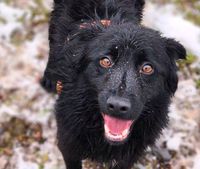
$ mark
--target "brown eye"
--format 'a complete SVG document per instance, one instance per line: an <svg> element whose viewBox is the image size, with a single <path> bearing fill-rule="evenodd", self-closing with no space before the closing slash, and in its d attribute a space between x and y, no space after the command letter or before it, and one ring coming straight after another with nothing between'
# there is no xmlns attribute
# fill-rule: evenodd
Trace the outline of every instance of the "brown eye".
<svg viewBox="0 0 200 169"><path fill-rule="evenodd" d="M153 67L149 64L144 64L146 65L143 65L140 71L140 73L146 74L147 75L151 75L154 71Z"/></svg>
<svg viewBox="0 0 200 169"><path fill-rule="evenodd" d="M112 67L112 63L110 59L106 57L105 57L101 59L100 60L100 65L105 68L109 68Z"/></svg>

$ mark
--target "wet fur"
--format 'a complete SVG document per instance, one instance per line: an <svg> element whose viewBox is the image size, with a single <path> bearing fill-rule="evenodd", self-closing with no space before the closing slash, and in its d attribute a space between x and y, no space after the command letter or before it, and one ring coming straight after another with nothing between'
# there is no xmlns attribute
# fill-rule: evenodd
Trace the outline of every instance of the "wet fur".
<svg viewBox="0 0 200 169"><path fill-rule="evenodd" d="M49 37L50 43L50 55L47 67L42 82L45 89L49 91L55 91L55 85L58 79L63 82L63 90L56 103L55 111L58 129L57 135L58 139L58 146L63 155L66 165L70 169L81 169L81 160L89 158L95 161L108 163L111 169L129 169L137 160L148 146L153 145L160 134L163 128L167 126L168 120L168 108L171 98L176 90L178 79L176 73L177 70L175 60L185 58L186 52L182 45L172 39L168 39L160 36L159 32L143 27L140 24L144 2L143 0L83 0L55 0L55 4L50 23ZM105 106L106 100L110 95L117 95L128 98L132 101L134 109L134 113L125 115L114 114L113 116L126 119L134 119L135 121L128 139L122 143L117 145L107 141L104 137L103 119L101 113L107 111ZM150 77L144 76L138 73L139 67L146 61L155 63L156 67L156 71L154 75ZM114 66L109 71L101 68L97 63L101 55L112 55L116 61ZM107 27L102 25L98 19L110 18L112 24ZM91 24L84 29L80 29L80 24L84 22L90 23L95 21L95 25ZM123 86L124 90L120 90L119 86Z"/></svg>

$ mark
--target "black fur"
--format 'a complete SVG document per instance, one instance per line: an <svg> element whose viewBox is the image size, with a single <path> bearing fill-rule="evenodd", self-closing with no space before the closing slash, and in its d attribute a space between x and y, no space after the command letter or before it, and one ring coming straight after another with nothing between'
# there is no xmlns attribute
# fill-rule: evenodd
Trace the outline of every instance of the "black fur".
<svg viewBox="0 0 200 169"><path fill-rule="evenodd" d="M186 52L182 45L172 39L168 39L160 36L159 32L144 27L139 24L141 19L144 1L142 0L60 0L55 0L55 4L50 24L49 36L50 44L50 55L49 60L42 83L45 88L50 91L55 91L55 86L57 79L63 82L63 90L57 101L55 110L58 129L57 135L59 148L63 155L66 165L70 169L81 169L81 160L87 158L101 162L107 162L111 169L129 169L143 152L147 146L153 145L155 141L159 136L163 128L166 127L168 120L168 108L171 98L176 90L178 81L176 73L176 67L175 60L185 58ZM130 134L127 140L118 144L109 141L105 139L104 134L103 119L101 113L105 113L118 118L135 120ZM128 99L131 103L131 111L125 114L108 111L107 101L110 96L115 96ZM99 60L108 55L115 64L109 69L102 68L99 64ZM140 73L141 66L145 63L150 63L154 69L154 73L150 75ZM111 19L111 25L107 26L102 25L100 19ZM80 30L80 25L84 23L90 23L84 28Z"/></svg>

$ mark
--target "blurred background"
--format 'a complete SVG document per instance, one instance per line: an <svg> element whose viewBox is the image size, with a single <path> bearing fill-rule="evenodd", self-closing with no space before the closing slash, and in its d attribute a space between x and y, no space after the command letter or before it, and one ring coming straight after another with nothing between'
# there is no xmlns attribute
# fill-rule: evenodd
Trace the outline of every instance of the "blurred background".
<svg viewBox="0 0 200 169"><path fill-rule="evenodd" d="M45 68L48 57L48 27L49 13L52 8L52 0L0 0L0 169L64 169L64 164L61 156L56 146L56 127L53 114L53 107L56 95L48 94L40 87L39 82ZM154 29L161 31L163 35L174 38L181 42L187 49L188 54L187 60L178 62L180 83L172 105L170 108L170 122L169 126L157 143L157 147L148 148L146 156L142 157L140 161L135 165L135 169L200 169L200 0L149 0L146 5L143 24ZM84 161L84 169L102 169L107 167L87 161Z"/></svg>

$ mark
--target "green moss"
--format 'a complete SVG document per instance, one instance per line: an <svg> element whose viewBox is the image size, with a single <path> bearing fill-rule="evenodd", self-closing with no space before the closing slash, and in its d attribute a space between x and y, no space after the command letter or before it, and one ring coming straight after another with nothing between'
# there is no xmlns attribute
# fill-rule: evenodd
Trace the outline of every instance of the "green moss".
<svg viewBox="0 0 200 169"><path fill-rule="evenodd" d="M44 164L40 164L39 167L39 169L44 169Z"/></svg>
<svg viewBox="0 0 200 169"><path fill-rule="evenodd" d="M180 70L184 69L185 66L188 66L195 62L196 62L197 58L196 56L191 53L189 53L186 58L185 60L181 60L177 61L178 66Z"/></svg>
<svg viewBox="0 0 200 169"><path fill-rule="evenodd" d="M198 80L196 80L196 86L199 90L200 88L200 79Z"/></svg>
<svg viewBox="0 0 200 169"><path fill-rule="evenodd" d="M191 21L198 25L200 25L200 13L199 15L197 14L191 13L193 12L189 12L186 14L186 18Z"/></svg>
<svg viewBox="0 0 200 169"><path fill-rule="evenodd" d="M13 0L2 0L7 4L11 4Z"/></svg>
<svg viewBox="0 0 200 169"><path fill-rule="evenodd" d="M200 66L198 66L194 68L194 73L198 75L200 75Z"/></svg>
<svg viewBox="0 0 200 169"><path fill-rule="evenodd" d="M17 46L20 46L24 41L24 36L21 31L21 30L16 29L16 30L13 31L11 35L11 43Z"/></svg>
<svg viewBox="0 0 200 169"><path fill-rule="evenodd" d="M0 24L3 23L1 24L6 24L7 22L4 18L0 16Z"/></svg>
<svg viewBox="0 0 200 169"><path fill-rule="evenodd" d="M189 53L186 58L185 62L186 64L190 64L194 63L197 59L197 57L191 53Z"/></svg>

